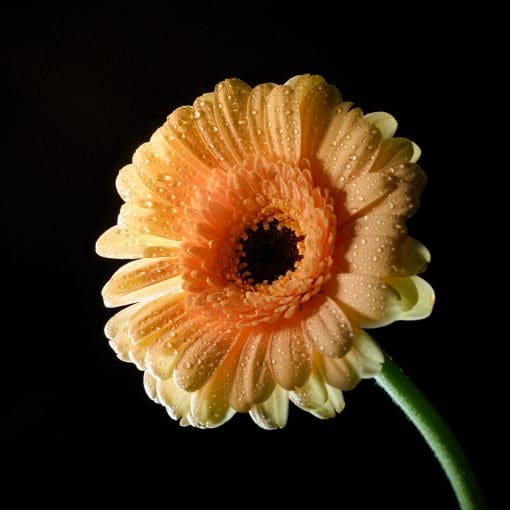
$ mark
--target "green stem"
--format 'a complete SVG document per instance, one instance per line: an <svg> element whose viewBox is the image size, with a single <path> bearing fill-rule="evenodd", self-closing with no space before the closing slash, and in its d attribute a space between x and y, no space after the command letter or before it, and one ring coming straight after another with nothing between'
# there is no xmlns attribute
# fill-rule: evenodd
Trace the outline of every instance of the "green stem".
<svg viewBox="0 0 510 510"><path fill-rule="evenodd" d="M418 429L436 456L451 484L462 510L481 510L486 508L485 502L473 471L459 443L444 421L422 393L387 354L381 374L376 378L378 383L389 395Z"/></svg>

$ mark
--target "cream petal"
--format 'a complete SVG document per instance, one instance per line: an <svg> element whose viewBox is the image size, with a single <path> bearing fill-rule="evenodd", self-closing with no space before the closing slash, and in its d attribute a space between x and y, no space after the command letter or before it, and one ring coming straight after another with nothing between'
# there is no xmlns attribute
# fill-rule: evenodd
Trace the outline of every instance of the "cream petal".
<svg viewBox="0 0 510 510"><path fill-rule="evenodd" d="M342 391L329 385L324 382L324 387L328 397L325 403L321 407L304 409L314 416L320 419L331 419L338 413L344 410L345 404Z"/></svg>
<svg viewBox="0 0 510 510"><path fill-rule="evenodd" d="M328 84L322 76L306 74L291 78L285 85L292 87L295 92L295 96L299 106L301 125L301 157L309 160L313 160L329 122L334 108L341 100L341 96L337 88Z"/></svg>
<svg viewBox="0 0 510 510"><path fill-rule="evenodd" d="M291 87L285 86L278 86L273 88L267 97L267 101L264 113L264 127L272 161L284 161L292 165L297 165L301 157L301 123L299 107L294 91Z"/></svg>
<svg viewBox="0 0 510 510"><path fill-rule="evenodd" d="M129 351L131 344L128 334L128 326L130 318L133 316L140 307L140 304L136 304L125 308L113 315L106 324L104 329L105 335L110 341L109 343L112 349L116 354L119 359L126 362L130 362Z"/></svg>
<svg viewBox="0 0 510 510"><path fill-rule="evenodd" d="M420 158L422 153L421 149L415 142L411 142L413 149L413 153L411 159L410 157L410 162L412 163L416 163Z"/></svg>
<svg viewBox="0 0 510 510"><path fill-rule="evenodd" d="M395 276L408 276L418 274L424 272L430 262L431 258L430 252L428 250L422 243L411 237L408 236L402 246L401 261L397 270Z"/></svg>
<svg viewBox="0 0 510 510"><path fill-rule="evenodd" d="M361 110L357 108L349 111L350 104L342 103L335 111L318 152L318 159L322 166L328 183L335 189L340 183L364 174L369 171L377 155L381 141L381 133L377 128L364 121Z"/></svg>
<svg viewBox="0 0 510 510"><path fill-rule="evenodd" d="M183 427L187 427L193 424L191 422L190 419L190 414L189 412L184 416L182 417L179 423L180 426Z"/></svg>
<svg viewBox="0 0 510 510"><path fill-rule="evenodd" d="M174 373L174 380L179 386L187 391L194 391L202 387L211 377L223 360L229 351L234 345L239 334L239 330L232 330L228 329L224 331L218 329L213 328L204 331L198 339L187 344L180 353Z"/></svg>
<svg viewBox="0 0 510 510"><path fill-rule="evenodd" d="M289 402L288 392L279 386L277 385L269 398L263 403L255 405L249 412L250 415L254 422L260 427L267 430L278 429L284 428L287 422Z"/></svg>
<svg viewBox="0 0 510 510"><path fill-rule="evenodd" d="M311 345L304 337L299 322L298 325L288 320L288 323L284 322L279 329L274 330L271 335L268 352L268 360L271 371L276 382L286 389L293 389L301 386L306 383L310 373L311 367Z"/></svg>
<svg viewBox="0 0 510 510"><path fill-rule="evenodd" d="M357 357L361 372L362 378L369 378L376 377L381 372L384 361L384 355L383 353L375 341L363 330L359 330L354 342L353 349Z"/></svg>
<svg viewBox="0 0 510 510"><path fill-rule="evenodd" d="M242 348L242 342L237 342L226 355L223 361L207 384L199 390L192 394L190 413L194 425L200 428L214 428L223 424L227 421L235 414L235 410L230 406L231 393Z"/></svg>
<svg viewBox="0 0 510 510"><path fill-rule="evenodd" d="M157 396L160 403L165 406L168 413L175 421L185 416L189 412L191 395L190 393L184 391L175 384L172 378L169 378L164 380L157 380L156 384L157 392Z"/></svg>
<svg viewBox="0 0 510 510"><path fill-rule="evenodd" d="M264 158L271 158L271 150L266 136L264 120L264 113L267 107L268 96L276 85L266 83L257 86L253 88L248 99L247 110L248 108L248 126L253 146L256 154Z"/></svg>
<svg viewBox="0 0 510 510"><path fill-rule="evenodd" d="M319 370L314 367L310 376L310 377L305 385L289 393L290 400L298 407L303 410L310 412L322 411L327 413L330 409L327 405L329 398L328 392L323 378ZM333 409L333 415L335 414Z"/></svg>
<svg viewBox="0 0 510 510"><path fill-rule="evenodd" d="M110 340L109 344L112 349L115 353L119 359L125 362L131 362L129 355L129 350L131 345L130 342L126 327L125 327L120 331Z"/></svg>
<svg viewBox="0 0 510 510"><path fill-rule="evenodd" d="M146 370L146 358L148 350L151 346L151 342L143 342L134 344L130 340L128 356L129 354L129 360L140 370Z"/></svg>
<svg viewBox="0 0 510 510"><path fill-rule="evenodd" d="M178 249L180 242L160 237L129 231L118 226L114 226L103 233L96 242L95 250L98 255L109 258L118 259L135 259L147 257L167 257L174 256Z"/></svg>
<svg viewBox="0 0 510 510"><path fill-rule="evenodd" d="M302 322L302 326L305 337L324 355L332 357L343 357L350 349L352 344L353 334L352 327L348 319L340 307L336 304L334 300L324 295L318 295L309 303L310 312L304 311L305 317Z"/></svg>
<svg viewBox="0 0 510 510"><path fill-rule="evenodd" d="M342 391L327 384L326 383L326 388L328 392L328 403L332 406L334 410L338 413L342 412L345 407L345 402Z"/></svg>
<svg viewBox="0 0 510 510"><path fill-rule="evenodd" d="M156 403L159 403L157 392L157 380L151 375L147 372L144 372L143 377L143 382L144 388L148 397Z"/></svg>
<svg viewBox="0 0 510 510"><path fill-rule="evenodd" d="M413 142L405 138L398 137L396 138L391 138L383 141L380 149L371 171L378 171L389 166L394 166L403 163L415 163L419 158L421 154L420 148Z"/></svg>
<svg viewBox="0 0 510 510"><path fill-rule="evenodd" d="M274 388L275 383L268 365L266 358L270 333L265 331L260 331L251 334L247 339L240 356L239 363L234 384L232 389L231 404L235 409L241 412L245 412L249 410L253 404L259 403L265 401L270 395Z"/></svg>
<svg viewBox="0 0 510 510"><path fill-rule="evenodd" d="M141 305L140 304L136 304L125 308L114 314L107 322L104 329L105 335L108 339L112 340L122 329L126 329L128 325L130 319L136 311L140 309Z"/></svg>
<svg viewBox="0 0 510 510"><path fill-rule="evenodd" d="M181 279L178 275L180 271L177 259L173 257L142 259L127 263L116 271L102 290L103 299L107 307L113 307L148 299L162 293L180 290Z"/></svg>
<svg viewBox="0 0 510 510"><path fill-rule="evenodd" d="M384 112L373 112L368 114L364 115L364 120L375 127L380 131L383 141L387 140L392 138L397 130L398 124L395 118L391 114Z"/></svg>
<svg viewBox="0 0 510 510"><path fill-rule="evenodd" d="M399 297L392 302L392 306L394 309L393 313L399 314L399 320L420 320L426 318L431 314L435 301L435 294L433 288L424 280L417 276L412 276L408 277L389 277L384 279L384 282L397 292Z"/></svg>

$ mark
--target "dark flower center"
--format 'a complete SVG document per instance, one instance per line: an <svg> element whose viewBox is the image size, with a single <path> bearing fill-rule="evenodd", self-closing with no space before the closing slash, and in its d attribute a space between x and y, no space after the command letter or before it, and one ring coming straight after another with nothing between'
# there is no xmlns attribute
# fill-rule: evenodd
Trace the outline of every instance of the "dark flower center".
<svg viewBox="0 0 510 510"><path fill-rule="evenodd" d="M287 271L295 269L295 263L302 258L298 249L298 242L302 240L303 236L298 237L293 230L285 226L281 226L276 219L269 222L258 222L256 231L250 228L246 232L247 239L240 241L244 255L239 260L239 271L243 280L251 284L271 283L287 273Z"/></svg>

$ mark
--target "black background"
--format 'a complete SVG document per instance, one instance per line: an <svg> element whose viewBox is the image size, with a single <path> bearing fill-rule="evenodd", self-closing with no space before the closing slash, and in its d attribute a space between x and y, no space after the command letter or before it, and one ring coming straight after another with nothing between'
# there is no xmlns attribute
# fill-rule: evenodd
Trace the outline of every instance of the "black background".
<svg viewBox="0 0 510 510"><path fill-rule="evenodd" d="M259 430L246 415L237 415L222 428L208 431L181 428L145 396L138 370L115 359L102 334L103 325L112 312L103 308L99 290L119 263L98 258L92 249L97 236L114 223L120 202L112 186L117 172L174 108L190 102L225 77L238 76L252 85L268 81L280 83L301 72L320 73L366 111L388 110L399 119L399 134L415 140L423 149L422 165L430 177L419 214L409 223L412 234L429 246L434 260L425 276L437 290L437 305L430 320L398 324L371 332L437 406L464 445L483 484L490 495L490 457L483 437L484 405L480 386L473 383L484 363L473 359L478 350L470 336L478 325L466 320L466 288L461 285L458 248L463 234L452 227L451 213L457 190L446 160L441 30L437 14L424 8L330 8L323 4L266 6L261 3L228 5L205 1L184 6L150 4L129 8L118 2L96 10L49 7L22 10L5 19L8 141L4 157L2 216L6 224L2 238L8 306L4 319L4 365L9 476L15 497L22 497L24 483L38 484L38 497L59 501L71 487L83 496L111 486L113 494L138 492L159 494L169 505L187 480L199 480L196 493L185 490L189 501L230 501L235 486L248 500L269 506L274 499L315 496L317 504L335 504L335 508L370 508L375 503L394 508L456 508L449 488L430 452L412 426L371 380L346 395L347 409L334 420L320 421L292 407L286 430L270 432Z"/></svg>

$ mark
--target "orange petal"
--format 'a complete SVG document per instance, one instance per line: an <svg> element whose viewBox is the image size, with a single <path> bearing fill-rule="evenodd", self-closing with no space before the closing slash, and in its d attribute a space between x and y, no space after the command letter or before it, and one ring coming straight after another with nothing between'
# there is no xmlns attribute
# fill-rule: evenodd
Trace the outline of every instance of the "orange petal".
<svg viewBox="0 0 510 510"><path fill-rule="evenodd" d="M332 358L319 354L316 350L314 358L322 374L328 384L334 387L344 391L353 389L362 378L362 372L357 358L353 350L352 350L342 358Z"/></svg>
<svg viewBox="0 0 510 510"><path fill-rule="evenodd" d="M324 295L318 295L310 303L305 306L311 310L308 313L304 312L307 317L303 319L302 326L305 337L324 355L332 357L343 357L350 349L352 344L353 334L352 327L348 319L340 307L336 304L334 300Z"/></svg>
<svg viewBox="0 0 510 510"><path fill-rule="evenodd" d="M393 190L385 196L383 200L372 209L372 214L388 214L407 218L412 215L419 205L419 197L425 186L427 178L425 174L418 165L411 163L406 163L386 168L378 173L389 176L395 181L395 186Z"/></svg>
<svg viewBox="0 0 510 510"><path fill-rule="evenodd" d="M248 126L253 146L256 154L265 158L270 158L272 154L266 134L264 120L264 113L267 107L268 97L275 86L273 84L266 83L257 86L253 88L248 99L247 107L248 111Z"/></svg>
<svg viewBox="0 0 510 510"><path fill-rule="evenodd" d="M204 331L196 341L191 342L183 348L177 363L174 374L174 380L180 387L187 391L194 391L202 387L211 377L235 343L236 339L239 334L239 330L230 330L222 331L211 327L208 331Z"/></svg>
<svg viewBox="0 0 510 510"><path fill-rule="evenodd" d="M212 94L207 94L197 98L193 105L193 113L194 121L197 125L198 131L204 143L217 162L212 168L217 168L222 167L226 169L231 168L236 162L235 158L228 146L220 130L214 108Z"/></svg>
<svg viewBox="0 0 510 510"><path fill-rule="evenodd" d="M231 405L240 412L248 411L254 404L262 402L268 398L273 390L274 386L274 381L266 361L266 355L268 346L269 332L262 331L253 333L249 336L242 350L240 357L236 375L235 383L232 390Z"/></svg>
<svg viewBox="0 0 510 510"><path fill-rule="evenodd" d="M178 276L179 270L175 258L163 258L141 259L126 264L116 271L110 280L103 288L102 293L106 307L113 307L150 299L162 294L181 291L182 278Z"/></svg>
<svg viewBox="0 0 510 510"><path fill-rule="evenodd" d="M177 336L177 320L181 318L185 313L185 309L183 301L184 293L165 295L142 306L133 314L129 321L129 336L134 343L153 340L158 336L162 336L163 333L171 338Z"/></svg>
<svg viewBox="0 0 510 510"><path fill-rule="evenodd" d="M330 120L334 108L341 100L341 96L337 88L328 84L322 76L306 74L294 77L285 84L294 89L297 102L298 102L301 122L301 157L310 160L314 159L317 150L323 137Z"/></svg>
<svg viewBox="0 0 510 510"><path fill-rule="evenodd" d="M398 320L416 320L424 318L430 315L434 302L434 295L429 285L421 279L416 277L390 277L382 279L356 274L345 273L336 276L322 289L335 299L358 326L368 328L380 327Z"/></svg>
<svg viewBox="0 0 510 510"><path fill-rule="evenodd" d="M164 136L169 143L172 150L181 156L188 168L195 168L203 171L207 175L211 168L217 168L221 166L220 162L209 149L200 135L195 119L195 113L192 107L188 106L184 106L175 110L168 118L164 130Z"/></svg>
<svg viewBox="0 0 510 510"><path fill-rule="evenodd" d="M366 236L354 238L349 244L342 246L335 254L335 260L343 259L341 266L346 272L383 277L397 273L401 257L402 245L405 240L405 236L397 237L382 235L377 237L371 236Z"/></svg>
<svg viewBox="0 0 510 510"><path fill-rule="evenodd" d="M226 80L218 84L215 89L213 102L215 115L218 127L223 139L237 162L242 163L245 159L254 155L255 153L251 139L250 130L248 124L248 101L252 88L241 80L235 78Z"/></svg>
<svg viewBox="0 0 510 510"><path fill-rule="evenodd" d="M381 172L370 173L353 180L342 188L342 198L338 205L340 211L338 219L341 225L365 215L388 215L403 218L409 217L416 209L419 203L419 197L426 183L426 176L418 165L409 163L385 168Z"/></svg>
<svg viewBox="0 0 510 510"><path fill-rule="evenodd" d="M96 253L103 257L118 259L134 259L148 257L169 257L177 254L178 250L179 242L162 237L154 236L131 231L118 226L114 226L103 233L96 242Z"/></svg>
<svg viewBox="0 0 510 510"><path fill-rule="evenodd" d="M197 321L184 314L170 322L158 336L154 335L149 335L143 342L133 343L135 347L148 344L150 347L146 354L145 360L147 368L151 374L160 379L166 379L172 376L175 367L180 353L182 352L184 348L198 338L202 333L202 325Z"/></svg>
<svg viewBox="0 0 510 510"><path fill-rule="evenodd" d="M329 183L335 186L354 177L362 175L369 171L377 155L381 142L381 133L377 128L364 121L362 113L358 108L348 111L350 104L342 103L337 109L331 120L318 152L318 159L321 163Z"/></svg>
<svg viewBox="0 0 510 510"><path fill-rule="evenodd" d="M235 413L234 409L230 406L231 393L235 378L240 355L242 350L243 342L236 342L224 359L214 374L206 385L192 395L191 399L190 418L194 426L202 428L214 428L220 426L231 418Z"/></svg>
<svg viewBox="0 0 510 510"><path fill-rule="evenodd" d="M376 344L367 333L360 329L356 329L355 332L352 349L342 358L331 358L321 355L318 351L314 351L314 360L326 381L330 385L341 390L349 390L354 388L362 378L374 377L380 373L384 359L382 353Z"/></svg>
<svg viewBox="0 0 510 510"><path fill-rule="evenodd" d="M391 288L376 277L362 275L349 273L344 273L335 276L327 285L322 292L326 292L339 302L342 307L355 322L359 327L380 327L396 320L388 311L388 301L391 295L396 293Z"/></svg>
<svg viewBox="0 0 510 510"><path fill-rule="evenodd" d="M284 161L292 165L297 165L301 157L301 121L298 102L294 91L291 87L285 86L277 86L271 91L267 97L267 102L264 114L265 133L268 141L268 147L270 151L270 159L273 161Z"/></svg>
<svg viewBox="0 0 510 510"><path fill-rule="evenodd" d="M396 179L384 173L369 173L352 180L341 188L341 198L339 202L339 210L338 219L339 225L343 224L347 221L353 221L353 219L367 213L395 188L397 182Z"/></svg>
<svg viewBox="0 0 510 510"><path fill-rule="evenodd" d="M167 379L171 377L178 358L179 350L174 345L174 344L164 337L160 337L155 340L147 351L145 359L147 370L155 377L159 379Z"/></svg>
<svg viewBox="0 0 510 510"><path fill-rule="evenodd" d="M368 210L366 214L362 216L358 216L343 225L338 232L337 238L340 243L348 239L356 239L360 240L367 237L378 237L382 235L391 236L397 238L405 235L407 231L404 218L387 214L376 214Z"/></svg>
<svg viewBox="0 0 510 510"><path fill-rule="evenodd" d="M288 322L283 322L281 327L272 332L269 345L268 356L269 365L276 382L286 389L293 389L304 384L309 376L311 368L311 347L308 341L305 339L299 323Z"/></svg>
<svg viewBox="0 0 510 510"><path fill-rule="evenodd" d="M122 228L156 236L164 237L171 240L177 240L182 239L182 229L183 225L181 212L172 206L155 205L143 207L134 202L128 202L121 206L117 224ZM179 228L175 225L179 223Z"/></svg>

